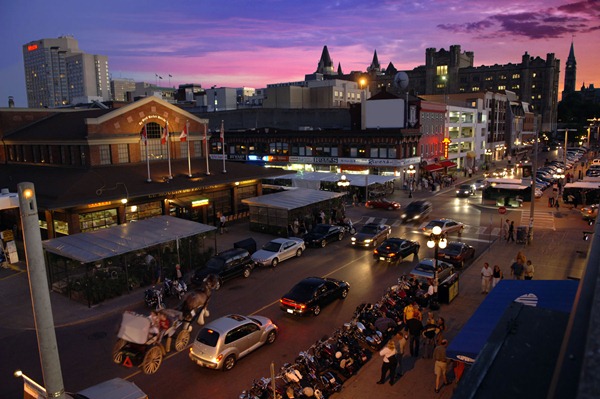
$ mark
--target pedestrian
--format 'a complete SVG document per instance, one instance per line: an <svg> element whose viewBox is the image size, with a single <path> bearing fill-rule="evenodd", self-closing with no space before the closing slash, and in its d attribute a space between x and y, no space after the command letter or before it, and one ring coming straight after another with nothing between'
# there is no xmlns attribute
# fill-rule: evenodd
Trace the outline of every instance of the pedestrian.
<svg viewBox="0 0 600 399"><path fill-rule="evenodd" d="M556 209L557 213L559 210L559 200L560 199L556 198L554 205Z"/></svg>
<svg viewBox="0 0 600 399"><path fill-rule="evenodd" d="M534 275L534 267L531 260L527 260L524 269L524 279L527 280L532 280Z"/></svg>
<svg viewBox="0 0 600 399"><path fill-rule="evenodd" d="M177 280L181 280L182 278L182 274L180 264L176 264L175 268L176 272L176 278Z"/></svg>
<svg viewBox="0 0 600 399"><path fill-rule="evenodd" d="M481 286L481 294L485 294L489 293L493 275L493 270L490 268L489 263L485 262L484 265L481 270L481 279L482 277Z"/></svg>
<svg viewBox="0 0 600 399"><path fill-rule="evenodd" d="M222 213L220 214L219 225L220 232L221 236L224 232L228 232L228 230L226 227L226 218L224 214Z"/></svg>
<svg viewBox="0 0 600 399"><path fill-rule="evenodd" d="M405 324L411 319L414 317L414 310L413 303L410 303L404 307L403 314L403 320Z"/></svg>
<svg viewBox="0 0 600 399"><path fill-rule="evenodd" d="M435 384L435 393L439 393L441 387L444 385L448 385L448 380L446 375L447 371L447 367L448 361L446 354L446 348L449 342L444 338L434 350L433 354L434 364L434 373L436 377ZM443 380L443 385L441 385L441 380Z"/></svg>
<svg viewBox="0 0 600 399"><path fill-rule="evenodd" d="M503 277L503 273L498 265L494 265L492 279L492 288L494 288Z"/></svg>
<svg viewBox="0 0 600 399"><path fill-rule="evenodd" d="M406 346L408 342L409 336L408 331L405 324L401 324L396 334L393 339L395 345L397 362L396 371L396 377L399 378L403 376L402 358L405 352Z"/></svg>
<svg viewBox="0 0 600 399"><path fill-rule="evenodd" d="M437 320L438 329L438 333L436 337L436 345L440 345L438 344L444 339L443 335L446 329L445 319L444 318L440 316Z"/></svg>
<svg viewBox="0 0 600 399"><path fill-rule="evenodd" d="M423 354L423 358L431 358L434 348L435 348L436 338L439 332L439 328L433 316L433 313L429 312L429 316L423 329L422 334L422 338L424 339L423 348L424 352Z"/></svg>
<svg viewBox="0 0 600 399"><path fill-rule="evenodd" d="M509 224L508 219L504 222L502 222L502 229L501 227L502 238L503 240L507 240L508 238L508 230Z"/></svg>
<svg viewBox="0 0 600 399"><path fill-rule="evenodd" d="M394 384L397 363L396 352L395 346L393 341L389 340L386 346L379 353L383 359L381 369L381 376L379 381L377 381L377 384L384 384L388 371L390 375L390 385Z"/></svg>
<svg viewBox="0 0 600 399"><path fill-rule="evenodd" d="M514 221L511 221L508 230L508 235L507 242L510 242L511 240L514 242L515 242L514 235Z"/></svg>
<svg viewBox="0 0 600 399"><path fill-rule="evenodd" d="M524 266L521 259L516 259L511 266L511 275L517 280L523 280Z"/></svg>
<svg viewBox="0 0 600 399"><path fill-rule="evenodd" d="M578 203L578 198L577 196L573 196L573 200L572 201L573 205L573 209L577 209Z"/></svg>
<svg viewBox="0 0 600 399"><path fill-rule="evenodd" d="M407 321L407 326L409 333L409 348L411 356L415 357L419 357L420 338L423 327L422 321L414 317Z"/></svg>
<svg viewBox="0 0 600 399"><path fill-rule="evenodd" d="M353 193L352 196L352 206L355 207L356 207L358 202L358 198L356 193Z"/></svg>

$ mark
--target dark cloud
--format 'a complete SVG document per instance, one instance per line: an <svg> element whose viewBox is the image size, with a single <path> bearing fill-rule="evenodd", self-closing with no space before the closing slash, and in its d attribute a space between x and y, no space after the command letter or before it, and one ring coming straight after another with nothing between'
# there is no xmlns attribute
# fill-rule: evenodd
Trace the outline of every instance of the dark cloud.
<svg viewBox="0 0 600 399"><path fill-rule="evenodd" d="M558 38L579 33L585 33L597 30L600 21L600 0L589 0L562 5L556 8L548 8L530 12L499 14L490 16L480 21L461 24L443 24L436 26L443 30L459 33L471 34L480 37L491 37L495 35L502 37L517 36L532 39L539 39Z"/></svg>

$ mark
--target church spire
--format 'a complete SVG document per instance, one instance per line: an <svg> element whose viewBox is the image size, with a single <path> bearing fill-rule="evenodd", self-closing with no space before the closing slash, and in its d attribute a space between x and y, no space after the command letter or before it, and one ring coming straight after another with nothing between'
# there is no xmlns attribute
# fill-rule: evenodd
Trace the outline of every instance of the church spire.
<svg viewBox="0 0 600 399"><path fill-rule="evenodd" d="M381 68L378 59L377 52L375 49L371 65L367 68L367 72L380 72L381 70Z"/></svg>
<svg viewBox="0 0 600 399"><path fill-rule="evenodd" d="M326 75L332 75L334 71L333 61L332 60L329 54L329 52L327 46L325 45L323 49L321 57L319 61L316 73L318 73Z"/></svg>
<svg viewBox="0 0 600 399"><path fill-rule="evenodd" d="M574 51L574 45L573 41L572 41L568 57L566 62L564 82L563 98L565 94L570 94L576 91L576 61Z"/></svg>

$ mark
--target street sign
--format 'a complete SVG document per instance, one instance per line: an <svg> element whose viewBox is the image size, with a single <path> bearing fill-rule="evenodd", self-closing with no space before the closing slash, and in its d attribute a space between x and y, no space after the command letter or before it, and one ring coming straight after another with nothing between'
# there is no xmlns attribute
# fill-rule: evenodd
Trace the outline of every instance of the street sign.
<svg viewBox="0 0 600 399"><path fill-rule="evenodd" d="M498 213L502 215L506 213L507 209L506 211L506 207L502 206L498 208Z"/></svg>

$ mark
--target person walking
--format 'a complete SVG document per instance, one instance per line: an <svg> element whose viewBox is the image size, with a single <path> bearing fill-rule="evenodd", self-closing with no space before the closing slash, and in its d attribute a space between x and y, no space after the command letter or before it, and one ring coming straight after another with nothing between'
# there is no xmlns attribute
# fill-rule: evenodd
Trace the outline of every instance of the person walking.
<svg viewBox="0 0 600 399"><path fill-rule="evenodd" d="M423 347L424 353L422 354L423 358L431 358L434 348L435 348L436 338L439 332L439 328L434 317L433 318L433 313L429 312L429 315L427 319L426 324L423 329L422 334L422 338L424 339L424 343Z"/></svg>
<svg viewBox="0 0 600 399"><path fill-rule="evenodd" d="M381 376L379 381L377 381L377 384L382 384L384 383L389 371L390 377L389 385L393 385L395 380L397 360L396 355L396 351L395 346L393 340L389 340L386 346L379 353L383 359L381 369Z"/></svg>
<svg viewBox="0 0 600 399"><path fill-rule="evenodd" d="M511 221L508 230L508 235L507 242L513 241L514 242L515 242L514 235L514 221Z"/></svg>
<svg viewBox="0 0 600 399"><path fill-rule="evenodd" d="M398 329L397 333L392 337L395 346L397 363L396 368L396 375L395 379L403 376L402 359L406 349L406 345L408 341L409 337L408 331L405 324L401 324Z"/></svg>
<svg viewBox="0 0 600 399"><path fill-rule="evenodd" d="M502 222L502 226L501 231L503 241L508 239L508 231L509 223L507 218L505 222Z"/></svg>
<svg viewBox="0 0 600 399"><path fill-rule="evenodd" d="M511 266L511 275L517 280L523 280L524 266L521 259L516 259Z"/></svg>
<svg viewBox="0 0 600 399"><path fill-rule="evenodd" d="M524 269L524 279L527 280L532 280L534 275L534 267L531 260L527 260Z"/></svg>
<svg viewBox="0 0 600 399"><path fill-rule="evenodd" d="M441 386L441 380L443 380L443 385L448 385L448 380L446 375L447 371L447 367L448 361L446 354L446 350L448 343L447 339L443 339L438 346L434 349L433 355L434 363L434 373L436 378L435 383L435 393L439 393Z"/></svg>
<svg viewBox="0 0 600 399"><path fill-rule="evenodd" d="M489 263L485 262L484 265L481 270L481 294L485 294L489 293L491 284L492 282L493 274L493 270L490 268Z"/></svg>
<svg viewBox="0 0 600 399"><path fill-rule="evenodd" d="M558 197L557 197L554 203L555 209L556 207L556 212L559 212L559 201Z"/></svg>
<svg viewBox="0 0 600 399"><path fill-rule="evenodd" d="M419 357L420 339L423 328L423 325L421 320L420 320L415 317L413 317L406 322L409 333L409 348L411 356L415 357Z"/></svg>
<svg viewBox="0 0 600 399"><path fill-rule="evenodd" d="M224 214L222 212L219 221L220 234L222 235L224 232L228 232L228 230L226 227L226 218Z"/></svg>
<svg viewBox="0 0 600 399"><path fill-rule="evenodd" d="M494 265L492 279L492 288L494 288L503 277L503 273L498 265Z"/></svg>

